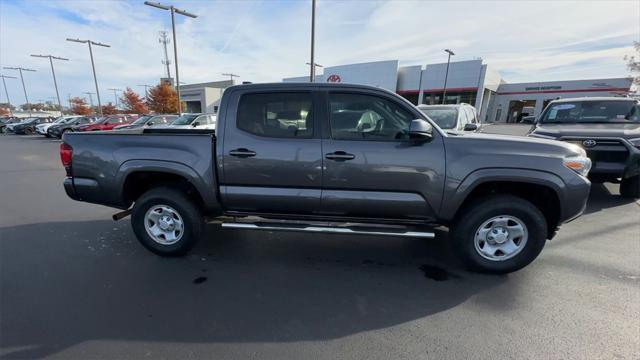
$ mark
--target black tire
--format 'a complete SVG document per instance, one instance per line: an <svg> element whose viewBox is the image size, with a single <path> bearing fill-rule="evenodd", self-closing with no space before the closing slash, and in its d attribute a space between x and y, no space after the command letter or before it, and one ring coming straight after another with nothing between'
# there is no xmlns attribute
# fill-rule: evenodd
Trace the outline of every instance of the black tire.
<svg viewBox="0 0 640 360"><path fill-rule="evenodd" d="M516 271L530 264L540 253L545 245L548 233L546 219L539 209L530 202L519 197L508 195L497 194L480 198L465 207L457 217L452 227L452 243L459 258L466 267L473 270L486 273L502 274ZM476 250L475 239L476 233L485 222L495 217L504 215L517 218L523 222L528 234L527 240L521 251L508 259L499 261L486 259Z"/></svg>
<svg viewBox="0 0 640 360"><path fill-rule="evenodd" d="M33 129L29 127L26 127L24 130L24 134L27 135L32 135L33 133Z"/></svg>
<svg viewBox="0 0 640 360"><path fill-rule="evenodd" d="M640 174L635 176L623 179L620 185L620 193L622 197L629 198L633 198L635 199L640 198Z"/></svg>
<svg viewBox="0 0 640 360"><path fill-rule="evenodd" d="M181 256L187 253L196 243L203 231L204 223L204 218L198 206L182 191L166 187L156 187L143 194L135 203L132 212L131 222L133 230L141 244L151 251L162 256ZM174 209L182 218L184 225L184 230L180 239L176 242L170 245L165 245L155 241L147 232L145 225L145 216L148 210L157 205L167 205Z"/></svg>

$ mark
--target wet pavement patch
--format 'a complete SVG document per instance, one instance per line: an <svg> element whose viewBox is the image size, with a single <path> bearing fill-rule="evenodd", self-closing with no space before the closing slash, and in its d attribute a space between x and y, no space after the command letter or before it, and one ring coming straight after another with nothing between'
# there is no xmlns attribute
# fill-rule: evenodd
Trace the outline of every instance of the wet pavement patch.
<svg viewBox="0 0 640 360"><path fill-rule="evenodd" d="M426 278L436 281L446 281L451 279L455 279L459 278L459 276L451 273L444 269L433 265L423 264L419 268L423 273Z"/></svg>
<svg viewBox="0 0 640 360"><path fill-rule="evenodd" d="M193 283L196 284L200 284L206 282L208 278L203 276L202 277L198 277L193 280Z"/></svg>

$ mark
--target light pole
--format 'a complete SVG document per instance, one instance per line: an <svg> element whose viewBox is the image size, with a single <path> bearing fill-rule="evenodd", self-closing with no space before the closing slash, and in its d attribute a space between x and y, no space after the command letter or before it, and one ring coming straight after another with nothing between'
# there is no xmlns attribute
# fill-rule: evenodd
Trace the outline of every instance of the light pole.
<svg viewBox="0 0 640 360"><path fill-rule="evenodd" d="M66 40L68 41L88 44L90 55L95 85L97 98L98 102L98 106L99 114L102 115L102 111L100 98L97 80L94 62L92 51L92 45L100 46L105 47L110 47L110 45L105 44L92 41L93 40L84 40L67 38Z"/></svg>
<svg viewBox="0 0 640 360"><path fill-rule="evenodd" d="M231 73L224 73L221 75L225 76L229 76L232 83L233 86L233 78L235 77L239 77L241 76Z"/></svg>
<svg viewBox="0 0 640 360"><path fill-rule="evenodd" d="M180 91L180 86L178 66L177 43L176 35L175 20L175 13L193 18L197 18L197 15L192 14L186 11L175 8L173 5L163 5L163 4L146 1L145 0L144 4L150 6L160 9L164 10L168 10L171 12L172 30L173 36L174 58L175 67L176 83L175 81L178 100L178 115L182 112L181 106Z"/></svg>
<svg viewBox="0 0 640 360"><path fill-rule="evenodd" d="M446 90L450 61L451 56L456 54L452 51L453 50L447 49L443 50L448 53L448 58L445 76L442 104L445 104L446 100Z"/></svg>
<svg viewBox="0 0 640 360"><path fill-rule="evenodd" d="M93 99L92 95L95 93L89 92L88 92L83 93L89 95L91 109L93 110L94 106ZM101 113L100 115L102 115Z"/></svg>
<svg viewBox="0 0 640 360"><path fill-rule="evenodd" d="M117 92L119 91L123 91L120 89L110 88L107 90L110 90L114 92L115 104L116 109L118 109L118 101Z"/></svg>
<svg viewBox="0 0 640 360"><path fill-rule="evenodd" d="M27 94L26 87L24 82L23 73L21 72L26 71L35 72L36 70L26 68L18 67L3 67L6 69L17 70L19 71L22 84L26 102L27 106L29 106L29 116L33 115L32 114L31 106L30 106Z"/></svg>
<svg viewBox="0 0 640 360"><path fill-rule="evenodd" d="M15 77L3 75L0 75L0 76L2 79L4 87L5 93L9 107L10 114L12 115L11 103L10 100L6 85L5 79L7 78L14 79L18 79Z"/></svg>
<svg viewBox="0 0 640 360"><path fill-rule="evenodd" d="M148 100L148 88L153 86L151 85L144 84L140 84L136 86L144 87L145 91L145 100Z"/></svg>
<svg viewBox="0 0 640 360"><path fill-rule="evenodd" d="M30 55L33 57L48 58L50 62L53 77L55 90L56 90L56 95L59 107L60 107L60 111L62 111L62 106L58 89L53 62L53 59L65 61L69 61L69 59L54 56L50 55L32 55L34 54Z"/></svg>
<svg viewBox="0 0 640 360"><path fill-rule="evenodd" d="M315 35L315 16L316 0L312 0L312 7L311 30L311 47L310 62L307 64L310 64L310 82L314 82L315 80L315 65L314 57Z"/></svg>
<svg viewBox="0 0 640 360"><path fill-rule="evenodd" d="M313 68L318 67L322 68L324 66L317 63L315 63ZM314 68L313 75L313 80L310 82L315 82L315 77L316 73ZM305 64L311 66L311 63L308 62Z"/></svg>

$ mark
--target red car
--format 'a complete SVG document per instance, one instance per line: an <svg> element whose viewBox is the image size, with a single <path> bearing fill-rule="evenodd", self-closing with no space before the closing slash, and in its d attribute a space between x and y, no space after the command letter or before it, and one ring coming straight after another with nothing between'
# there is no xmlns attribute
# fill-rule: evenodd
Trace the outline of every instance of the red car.
<svg viewBox="0 0 640 360"><path fill-rule="evenodd" d="M97 121L92 123L79 126L73 129L75 131L100 131L111 130L118 125L129 124L136 120L138 117L138 115L110 115L102 118Z"/></svg>

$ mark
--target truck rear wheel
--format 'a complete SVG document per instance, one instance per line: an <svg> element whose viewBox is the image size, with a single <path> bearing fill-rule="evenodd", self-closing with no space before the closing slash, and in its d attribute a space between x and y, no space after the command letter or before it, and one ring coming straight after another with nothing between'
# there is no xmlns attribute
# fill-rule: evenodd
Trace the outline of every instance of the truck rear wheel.
<svg viewBox="0 0 640 360"><path fill-rule="evenodd" d="M197 205L181 191L166 187L157 187L146 192L136 201L133 208L131 221L134 232L139 241L149 250L161 256L180 256L186 254L195 244L201 235L204 224L204 219Z"/></svg>
<svg viewBox="0 0 640 360"><path fill-rule="evenodd" d="M478 199L462 210L452 227L452 238L455 251L465 266L477 271L497 274L514 272L531 263L540 253L545 245L547 234L547 226L545 218L539 209L527 200L511 195L494 195Z"/></svg>
<svg viewBox="0 0 640 360"><path fill-rule="evenodd" d="M637 176L630 177L622 180L620 187L620 192L623 197L630 198L640 198L640 175L635 175Z"/></svg>

